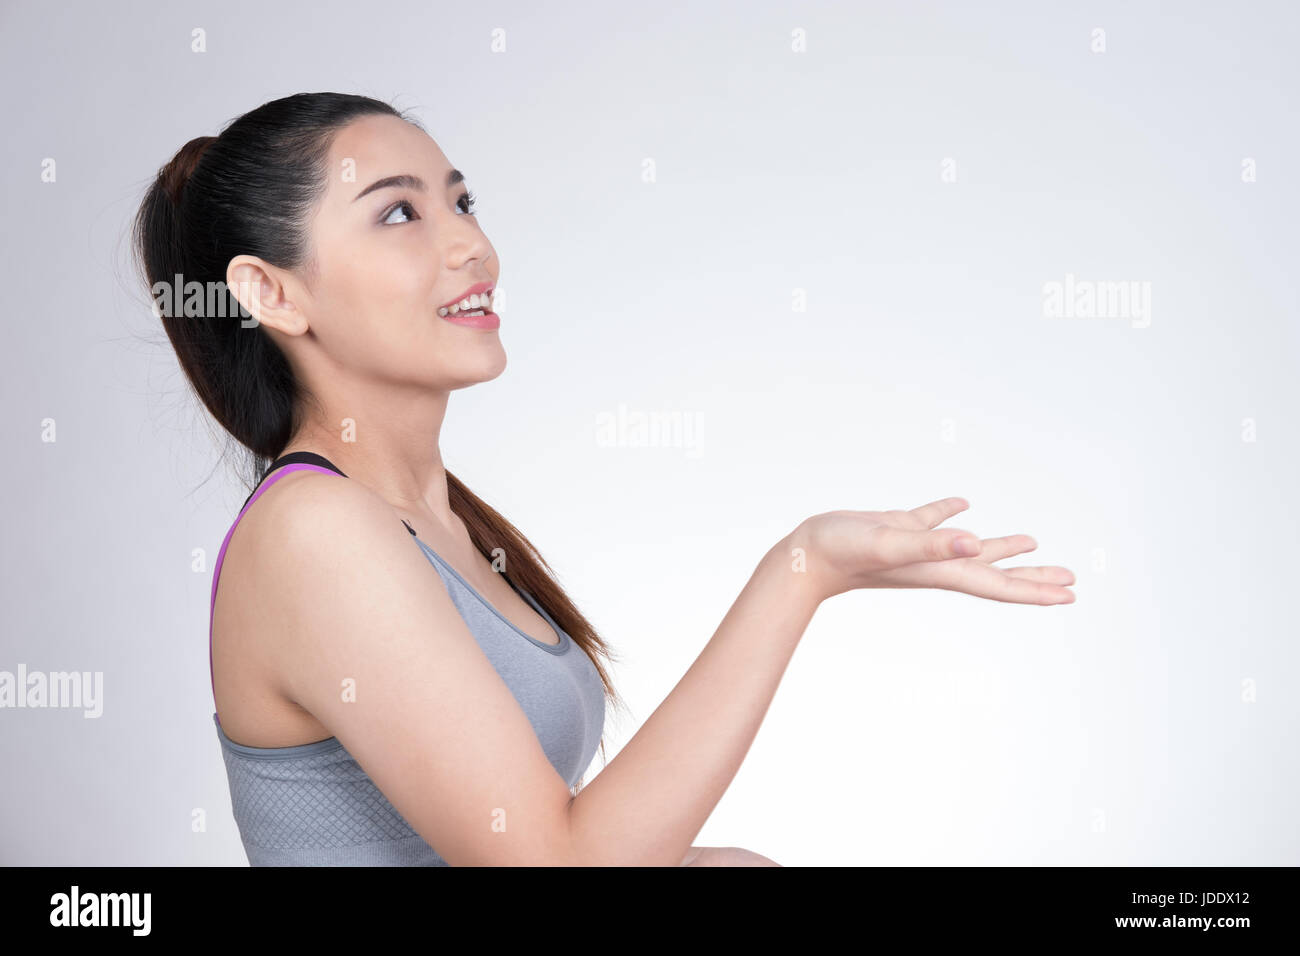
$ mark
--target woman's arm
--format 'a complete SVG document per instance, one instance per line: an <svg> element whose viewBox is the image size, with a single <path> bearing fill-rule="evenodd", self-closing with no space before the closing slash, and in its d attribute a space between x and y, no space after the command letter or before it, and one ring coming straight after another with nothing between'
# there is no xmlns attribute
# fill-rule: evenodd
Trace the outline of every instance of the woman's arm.
<svg viewBox="0 0 1300 956"><path fill-rule="evenodd" d="M445 588L429 586L429 564L392 517L391 506L359 483L309 475L295 478L294 495L277 494L279 483L262 498L261 536L251 551L255 596L277 635L262 648L282 696L310 713L337 738L409 824L451 865L681 865L694 839L738 770L805 628L822 599L858 587L941 587L1008 601L1045 604L1074 599L1065 586L1074 577L1064 568L997 569L989 562L1032 547L1027 535L982 541L967 532L930 530L965 503L950 498L909 512L839 512L810 518L766 553L708 644L662 704L609 764L574 796L550 762L528 718L469 630ZM957 537L972 539L975 558L961 558L952 548Z"/></svg>
<svg viewBox="0 0 1300 956"><path fill-rule="evenodd" d="M969 506L963 498L945 498L914 509L879 512L838 511L812 516L768 551L699 658L638 733L569 805L573 838L582 858L605 864L696 865L688 859L692 841L730 783L753 740L797 644L817 607L828 598L857 588L941 588L1012 603L1053 604L1073 602L1073 574L1063 567L997 568L992 562L1038 547L1027 534L981 539L963 529L938 529L938 525Z"/></svg>
<svg viewBox="0 0 1300 956"><path fill-rule="evenodd" d="M430 585L430 567L384 501L359 484L310 474L295 479L294 495L277 495L278 484L263 497L258 539L246 556L256 568L251 580L276 636L262 648L282 696L310 713L339 740L406 821L451 865L679 865L748 749L788 660L816 606L791 567L790 540L777 546L763 559L713 638L667 700L614 759L575 796L551 764L528 718L469 630L444 587Z"/></svg>
<svg viewBox="0 0 1300 956"><path fill-rule="evenodd" d="M581 789L568 808L577 854L592 865L681 865L694 839L732 781L754 739L794 651L818 605L805 575L795 568L801 533L798 529L767 551L702 653L662 703L608 765Z"/></svg>

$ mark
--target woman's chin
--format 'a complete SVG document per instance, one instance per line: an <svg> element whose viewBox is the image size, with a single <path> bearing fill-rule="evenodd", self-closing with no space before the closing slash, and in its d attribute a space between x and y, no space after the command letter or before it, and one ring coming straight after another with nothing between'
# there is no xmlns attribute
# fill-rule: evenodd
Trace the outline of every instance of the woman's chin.
<svg viewBox="0 0 1300 956"><path fill-rule="evenodd" d="M455 371L457 383L451 386L453 390L491 381L499 377L505 370L507 361L504 349L498 349L498 354L494 356L485 356L479 361L473 361L467 355L463 363L458 363Z"/></svg>

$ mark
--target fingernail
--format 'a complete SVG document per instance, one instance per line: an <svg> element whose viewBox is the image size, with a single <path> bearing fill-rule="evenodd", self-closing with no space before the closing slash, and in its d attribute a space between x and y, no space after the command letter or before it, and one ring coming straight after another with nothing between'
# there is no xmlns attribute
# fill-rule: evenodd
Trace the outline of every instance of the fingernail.
<svg viewBox="0 0 1300 956"><path fill-rule="evenodd" d="M977 554L980 550L980 545L972 539L968 538L960 538L956 540L955 549L958 554L970 556Z"/></svg>

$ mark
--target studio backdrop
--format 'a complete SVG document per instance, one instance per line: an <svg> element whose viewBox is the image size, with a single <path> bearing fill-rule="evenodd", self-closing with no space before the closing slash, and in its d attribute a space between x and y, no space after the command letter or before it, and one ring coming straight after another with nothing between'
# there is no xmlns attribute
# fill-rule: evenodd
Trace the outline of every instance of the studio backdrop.
<svg viewBox="0 0 1300 956"><path fill-rule="evenodd" d="M631 713L609 717L610 760L699 655L764 551L809 515L836 509L901 510L953 494L972 506L951 523L985 536L1030 533L1040 546L1014 563L1066 565L1077 575L1073 605L1028 607L939 590L859 590L826 601L809 625L742 767L695 843L749 847L784 864L1296 864L1300 682L1294 613L1297 366L1298 13L1292 4L749 3L42 3L0 5L0 80L7 92L0 160L5 309L0 662L0 864L245 865L213 722L207 639L212 566L249 487L220 431L189 389L130 256L129 226L148 184L182 144L269 100L300 91L373 95L416 117L467 179L501 263L503 375L453 394L440 442L446 466L528 535L620 660L612 676Z"/></svg>

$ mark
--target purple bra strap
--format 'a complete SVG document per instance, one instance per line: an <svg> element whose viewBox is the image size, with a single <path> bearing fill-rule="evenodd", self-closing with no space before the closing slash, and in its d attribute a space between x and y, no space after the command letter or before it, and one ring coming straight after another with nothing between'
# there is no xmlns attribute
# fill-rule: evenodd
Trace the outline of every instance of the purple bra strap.
<svg viewBox="0 0 1300 956"><path fill-rule="evenodd" d="M339 473L320 466L303 463L295 463L282 466L266 476L242 509L227 533L220 549L213 575L210 608L209 643L210 671L215 713L215 681L211 639L218 582L228 545L239 521L248 510L273 483L288 474L298 471L308 470L337 476ZM221 724L218 715L216 723Z"/></svg>

